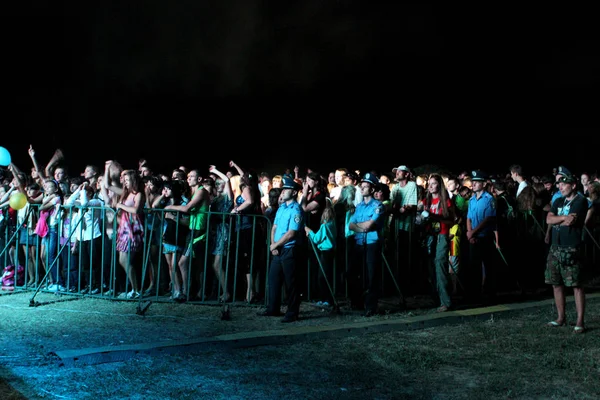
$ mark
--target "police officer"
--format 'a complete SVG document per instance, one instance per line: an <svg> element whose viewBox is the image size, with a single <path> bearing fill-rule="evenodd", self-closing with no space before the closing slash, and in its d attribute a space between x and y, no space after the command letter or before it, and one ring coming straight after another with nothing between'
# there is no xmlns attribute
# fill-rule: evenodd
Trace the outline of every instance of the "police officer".
<svg viewBox="0 0 600 400"><path fill-rule="evenodd" d="M369 317L376 314L381 290L381 276L383 229L385 221L385 206L373 197L378 181L377 175L370 173L366 173L361 180L359 187L362 201L356 205L356 209L350 220L349 229L355 232L354 238L356 242L351 259L350 270L347 275L352 305L358 305L360 297L365 292L364 306L365 310L364 316ZM361 290L361 278L363 285Z"/></svg>
<svg viewBox="0 0 600 400"><path fill-rule="evenodd" d="M472 186L473 194L469 202L467 217L467 238L469 242L469 249L470 259L469 268L470 286L467 290L472 300L479 301L484 291L488 295L491 302L495 301L496 290L495 264L497 260L496 237L497 233L496 204L495 198L485 189L489 175L480 170L474 170L472 174ZM485 284L482 278L485 270Z"/></svg>
<svg viewBox="0 0 600 400"><path fill-rule="evenodd" d="M258 314L260 316L277 316L281 315L280 309L282 293L282 277L285 283L288 304L286 313L281 322L286 323L297 321L300 305L300 298L297 286L297 271L302 239L304 235L303 211L296 199L301 186L288 176L284 176L280 198L281 203L277 211L271 232L271 240L270 249L272 256L269 273L268 302L267 310Z"/></svg>

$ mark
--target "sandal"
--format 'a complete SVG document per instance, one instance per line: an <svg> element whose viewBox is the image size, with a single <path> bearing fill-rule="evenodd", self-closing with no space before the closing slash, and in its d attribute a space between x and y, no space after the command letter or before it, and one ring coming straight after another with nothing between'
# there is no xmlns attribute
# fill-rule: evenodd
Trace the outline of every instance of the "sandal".
<svg viewBox="0 0 600 400"><path fill-rule="evenodd" d="M555 321L551 321L547 323L546 326L551 327L562 327L566 325L566 321L562 323L562 324Z"/></svg>
<svg viewBox="0 0 600 400"><path fill-rule="evenodd" d="M586 332L585 327L579 326L575 326L573 330L573 333L576 334L581 334Z"/></svg>

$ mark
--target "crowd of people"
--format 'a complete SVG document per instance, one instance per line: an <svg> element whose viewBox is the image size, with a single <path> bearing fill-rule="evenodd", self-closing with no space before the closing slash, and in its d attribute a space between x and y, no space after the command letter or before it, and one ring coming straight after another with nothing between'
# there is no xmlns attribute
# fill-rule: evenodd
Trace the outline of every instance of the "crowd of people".
<svg viewBox="0 0 600 400"><path fill-rule="evenodd" d="M212 165L205 171L178 166L168 176L153 170L150 162L141 159L135 169L126 169L116 160L105 161L104 169L88 164L82 173L69 177L63 153L58 149L43 169L39 166L34 149L29 147L32 168L28 174L12 163L4 172L0 192L0 267L24 265L25 281L17 286L85 295L99 295L127 299L164 295L177 302L215 300L228 303L241 296L246 302L266 305L261 316L281 316L284 323L298 320L301 301L309 301L325 309L337 307L340 298L347 299L351 308L362 310L367 317L378 314L380 297L392 293L404 297L426 292L435 299L437 312L452 310L457 302L494 304L500 291L516 288L525 296L543 287L552 287L558 315L548 326L565 326L565 288L573 288L578 316L574 332L584 332L585 303L584 281L596 272L600 209L600 182L597 175L582 172L577 177L563 165L545 176L527 176L520 165L507 166L507 172L493 175L480 170L455 173L442 170L416 173L404 164L385 172L371 171L364 173L341 167L326 173L296 168L273 175L244 168L231 161L223 171ZM10 207L10 197L21 192L28 198L25 206L17 210Z"/></svg>

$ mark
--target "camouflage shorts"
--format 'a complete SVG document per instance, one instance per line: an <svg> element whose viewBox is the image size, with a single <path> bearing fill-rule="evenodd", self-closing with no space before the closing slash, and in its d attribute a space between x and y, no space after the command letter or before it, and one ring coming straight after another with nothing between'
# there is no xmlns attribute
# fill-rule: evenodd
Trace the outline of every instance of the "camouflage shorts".
<svg viewBox="0 0 600 400"><path fill-rule="evenodd" d="M568 247L551 246L549 251L545 273L545 283L552 285L563 285L567 287L576 287L581 286L580 278L582 265L581 266L580 255L578 248Z"/></svg>

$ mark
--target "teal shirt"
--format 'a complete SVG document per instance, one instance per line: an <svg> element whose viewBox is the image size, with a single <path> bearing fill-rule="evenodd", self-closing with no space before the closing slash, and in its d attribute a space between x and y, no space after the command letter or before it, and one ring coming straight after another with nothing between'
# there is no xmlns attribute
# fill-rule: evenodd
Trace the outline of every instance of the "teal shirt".
<svg viewBox="0 0 600 400"><path fill-rule="evenodd" d="M322 224L317 232L311 231L308 236L311 241L316 245L319 250L324 251L331 250L336 247L336 238L337 234L335 224L332 220Z"/></svg>

